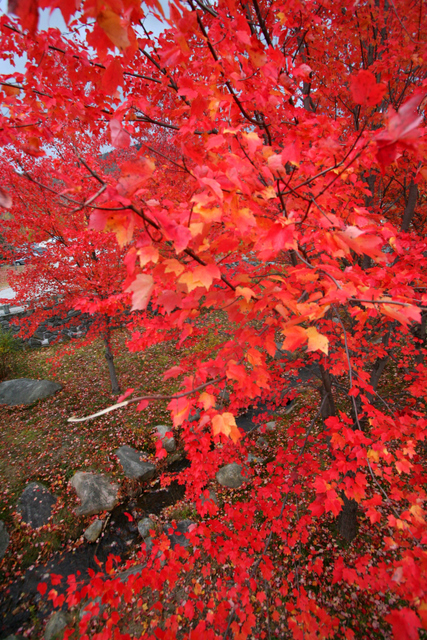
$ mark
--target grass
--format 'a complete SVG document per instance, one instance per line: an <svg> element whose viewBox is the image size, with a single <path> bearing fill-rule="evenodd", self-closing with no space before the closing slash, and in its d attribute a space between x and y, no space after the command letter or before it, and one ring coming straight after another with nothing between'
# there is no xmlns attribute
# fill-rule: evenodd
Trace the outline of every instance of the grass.
<svg viewBox="0 0 427 640"><path fill-rule="evenodd" d="M2 443L0 454L0 519L4 520L11 537L11 542L0 568L0 581L39 561L44 561L51 551L74 542L79 538L89 519L77 519L72 515L78 499L67 483L77 470L93 471L106 473L117 482L122 483L124 479L121 467L113 453L124 443L151 454L155 454L155 445L151 430L154 425L161 423L170 424L170 417L165 402L152 403L144 412L137 412L135 408L117 411L90 422L71 424L67 422L67 417L87 415L116 402L109 389L108 370L101 341L79 351L75 342L53 371L52 360L62 346L18 352L12 378L22 377L54 380L63 384L63 390L52 397L30 406L0 407L0 436ZM172 342L152 347L143 354L129 353L124 345L128 335L124 332L116 332L113 340L118 374L123 390L133 386L140 393L173 392L178 384L174 379L163 383L162 373L175 362L179 353ZM46 527L34 533L22 525L15 511L18 498L28 482L37 481L47 486L58 498L53 519ZM36 538L41 543L36 548L33 543Z"/></svg>

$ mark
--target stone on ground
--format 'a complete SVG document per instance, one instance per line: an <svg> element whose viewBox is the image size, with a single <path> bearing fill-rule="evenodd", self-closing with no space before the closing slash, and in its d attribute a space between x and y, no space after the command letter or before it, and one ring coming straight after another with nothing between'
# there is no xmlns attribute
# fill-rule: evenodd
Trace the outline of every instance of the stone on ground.
<svg viewBox="0 0 427 640"><path fill-rule="evenodd" d="M68 619L66 615L61 611L57 611L52 615L47 624L45 629L44 636L44 640L54 640L62 638L62 632L68 624Z"/></svg>
<svg viewBox="0 0 427 640"><path fill-rule="evenodd" d="M104 511L111 511L118 503L118 485L110 482L105 475L80 471L75 473L70 482L81 502L81 506L76 509L76 514L86 516L95 515Z"/></svg>
<svg viewBox="0 0 427 640"><path fill-rule="evenodd" d="M26 486L18 501L17 507L17 511L21 514L23 522L29 525L34 529L44 526L48 521L51 515L53 507L57 500L46 487L41 484L36 482L32 482Z"/></svg>
<svg viewBox="0 0 427 640"><path fill-rule="evenodd" d="M205 497L204 493L203 492L200 496L201 504L203 505L207 502L213 502L217 506L218 502L216 494L212 489L208 489L208 497Z"/></svg>
<svg viewBox="0 0 427 640"><path fill-rule="evenodd" d="M142 564L138 564L118 574L118 576L117 576L122 582L126 582L130 576L132 576L140 574L142 570L144 565Z"/></svg>
<svg viewBox="0 0 427 640"><path fill-rule="evenodd" d="M163 530L169 539L171 544L171 548L174 549L176 545L187 547L191 544L185 534L187 533L191 525L194 524L190 519L186 519L177 523L176 527L174 527L170 524L166 523L163 527Z"/></svg>
<svg viewBox="0 0 427 640"><path fill-rule="evenodd" d="M176 443L174 438L172 437L169 438L165 437L167 433L172 431L172 427L164 425L156 425L155 428L159 436L161 437L164 449L169 453L175 452L176 448Z"/></svg>
<svg viewBox="0 0 427 640"><path fill-rule="evenodd" d="M229 464L225 465L219 469L216 475L216 478L219 484L226 487L233 488L238 488L247 480L242 474L242 468L240 464L234 463Z"/></svg>
<svg viewBox="0 0 427 640"><path fill-rule="evenodd" d="M3 521L0 521L0 560L3 558L6 552L9 542L10 538Z"/></svg>
<svg viewBox="0 0 427 640"><path fill-rule="evenodd" d="M102 600L100 595L92 600L86 601L81 608L79 612L79 619L82 620L89 612L92 619L96 619L105 609L106 605L102 605Z"/></svg>
<svg viewBox="0 0 427 640"><path fill-rule="evenodd" d="M22 378L7 381L0 383L0 404L6 404L10 406L16 406L25 404L29 405L37 401L51 396L62 389L62 385L58 383L47 380L35 380Z"/></svg>
<svg viewBox="0 0 427 640"><path fill-rule="evenodd" d="M87 541L91 543L96 541L100 535L103 529L104 521L97 518L85 531L83 535Z"/></svg>
<svg viewBox="0 0 427 640"><path fill-rule="evenodd" d="M275 430L277 425L276 426L276 421L270 421L266 423L266 430L271 432Z"/></svg>
<svg viewBox="0 0 427 640"><path fill-rule="evenodd" d="M128 478L135 479L142 481L146 481L150 479L155 475L156 467L151 463L143 460L143 454L129 446L125 445L116 450L116 454L123 468L123 472Z"/></svg>
<svg viewBox="0 0 427 640"><path fill-rule="evenodd" d="M154 521L147 517L138 521L138 530L140 534L143 539L147 538L150 534L150 530L154 529L155 523L154 525Z"/></svg>

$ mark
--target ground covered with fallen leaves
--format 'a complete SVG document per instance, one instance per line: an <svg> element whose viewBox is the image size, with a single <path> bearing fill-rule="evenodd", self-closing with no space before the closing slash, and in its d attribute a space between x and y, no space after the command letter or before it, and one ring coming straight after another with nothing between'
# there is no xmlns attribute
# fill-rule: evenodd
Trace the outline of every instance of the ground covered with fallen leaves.
<svg viewBox="0 0 427 640"><path fill-rule="evenodd" d="M85 543L82 534L93 518L77 518L73 513L78 501L68 482L75 472L81 470L106 473L121 485L121 497L125 501L134 489L124 477L114 452L126 443L155 457L155 440L151 430L155 424L171 424L166 402L155 402L140 413L133 406L101 416L94 422L68 423L66 418L93 413L113 403L103 347L100 341L79 350L77 342L18 352L14 370L9 377L47 378L60 382L65 388L54 396L29 407L0 407L0 434L2 445L0 452L0 515L10 534L11 541L5 557L0 563L0 581L3 589L32 566L45 563L56 550L72 550ZM274 558L274 569L269 585L254 591L252 604L258 620L255 637L294 638L287 622L292 615L292 600L303 590L336 619L337 628L346 630L346 638L389 640L393 636L382 620L390 607L399 604L388 595L373 594L336 579L336 564L341 556L348 570L356 570L361 557L368 554L373 562L388 561L384 551L384 532L361 514L359 535L350 545L339 537L335 518L330 514L319 519L292 554L281 544L272 544L270 550ZM132 386L139 395L156 393L169 394L176 391L179 383L175 380L163 381L162 372L201 349L200 342L180 350L173 341L152 346L143 353L129 353L126 347L127 334L124 330L115 332L113 343L118 374L123 391ZM216 575L204 576L203 553L177 583L173 593L164 593L183 621L178 637L186 638L189 607L194 594L202 594L207 605L215 597L216 581L232 581L234 568L230 566L218 567ZM17 501L26 484L33 481L44 483L58 498L51 522L40 530L33 531L23 524L16 510ZM258 445L258 453L267 464L253 463L253 472L268 483L268 461L273 460L275 447L286 445L288 422L297 416L308 425L315 412L310 407L316 406L317 391L308 389L298 397L292 413L278 418L279 429L274 433L264 433L265 445ZM129 606L123 610L123 630L143 638L157 614L150 610L150 594L146 593L144 608ZM248 485L234 491L217 486L219 517L223 518L228 505L244 504L248 497ZM193 506L183 501L165 510L159 521L198 517ZM399 372L392 370L383 383L388 392L399 387ZM302 518L312 496L308 494L294 497ZM31 638L42 637L42 628L37 626L22 630ZM102 619L93 622L93 631L102 628ZM309 443L311 456L321 455ZM284 593L283 582L295 587ZM344 399L341 409L347 410ZM193 612L193 624L198 616ZM257 452L254 435L253 446Z"/></svg>
<svg viewBox="0 0 427 640"><path fill-rule="evenodd" d="M106 407L116 401L109 388L108 368L104 356L103 344L99 341L83 349L78 349L78 344L54 346L38 350L28 350L18 353L14 369L9 378L23 377L54 380L63 384L63 390L52 397L28 407L0 407L0 436L2 444L0 452L0 518L4 520L11 537L11 542L5 557L0 564L0 582L15 578L33 564L45 560L53 551L76 543L90 519L76 518L72 512L78 501L68 482L77 470L107 473L127 491L126 481L114 452L124 444L155 455L155 441L150 429L157 424L171 424L165 401L153 403L143 412L139 414L133 406L104 415L96 420L96 429L92 421L71 424L66 421L71 416L84 416ZM177 383L172 380L163 382L162 373L176 362L179 352L172 342L149 348L145 354L130 354L125 347L126 334L117 332L114 338L117 370L123 390L132 386L142 393L172 393ZM35 481L45 484L58 498L52 522L41 530L33 531L20 522L20 517L15 510L17 501L26 484ZM53 369L51 361L59 349L69 351Z"/></svg>

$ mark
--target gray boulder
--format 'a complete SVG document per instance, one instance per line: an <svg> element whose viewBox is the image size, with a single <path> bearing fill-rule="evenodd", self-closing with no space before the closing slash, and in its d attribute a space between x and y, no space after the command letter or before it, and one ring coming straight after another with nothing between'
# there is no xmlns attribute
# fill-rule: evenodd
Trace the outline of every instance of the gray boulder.
<svg viewBox="0 0 427 640"><path fill-rule="evenodd" d="M79 471L75 473L70 482L82 503L76 510L76 514L86 516L95 515L104 511L111 511L118 503L118 493L119 487L116 483L111 483L104 475L100 474Z"/></svg>
<svg viewBox="0 0 427 640"><path fill-rule="evenodd" d="M49 490L41 484L36 482L32 482L26 486L18 501L17 507L17 511L21 514L23 522L29 525L34 529L44 526L48 521L52 513L52 509L56 502L57 498L51 494Z"/></svg>
<svg viewBox="0 0 427 640"><path fill-rule="evenodd" d="M62 632L68 624L68 617L63 612L59 611L53 614L50 618L46 626L44 634L44 640L52 640L62 637Z"/></svg>
<svg viewBox="0 0 427 640"><path fill-rule="evenodd" d="M173 549L177 546L187 547L191 544L185 534L188 532L190 526L195 523L188 519L178 522L174 528L171 524L166 523L163 527L164 532L170 540L171 548Z"/></svg>
<svg viewBox="0 0 427 640"><path fill-rule="evenodd" d="M168 453L173 453L176 449L176 443L174 437L166 438L165 434L172 431L172 427L164 425L156 425L155 428L158 434L162 440L163 446Z"/></svg>
<svg viewBox="0 0 427 640"><path fill-rule="evenodd" d="M212 489L208 489L208 497L207 497L202 493L200 496L201 504L203 505L208 502L213 502L217 506L218 502L216 494Z"/></svg>
<svg viewBox="0 0 427 640"><path fill-rule="evenodd" d="M0 383L0 404L6 404L10 406L29 405L37 401L51 396L62 389L62 385L58 383L47 380L33 380L24 378L20 379L11 380Z"/></svg>
<svg viewBox="0 0 427 640"><path fill-rule="evenodd" d="M266 430L271 432L274 431L275 431L276 427L277 426L276 421L270 421L266 423Z"/></svg>
<svg viewBox="0 0 427 640"><path fill-rule="evenodd" d="M131 446L124 445L117 450L116 454L123 468L123 472L128 478L135 479L142 481L146 481L150 479L155 475L156 467L151 463L143 460L143 454L130 447Z"/></svg>
<svg viewBox="0 0 427 640"><path fill-rule="evenodd" d="M5 554L10 540L9 535L7 531L3 521L0 521L0 561L4 556Z"/></svg>
<svg viewBox="0 0 427 640"><path fill-rule="evenodd" d="M79 619L82 620L85 616L89 615L93 620L99 617L105 609L106 605L102 605L102 600L100 595L92 600L86 601L81 608L79 612Z"/></svg>
<svg viewBox="0 0 427 640"><path fill-rule="evenodd" d="M247 480L242 474L242 468L240 464L234 463L229 464L225 465L219 469L216 475L216 478L219 484L226 487L233 488L238 488Z"/></svg>
<svg viewBox="0 0 427 640"><path fill-rule="evenodd" d="M97 519L85 530L84 534L83 534L87 541L91 543L96 541L100 535L103 529L104 521Z"/></svg>
<svg viewBox="0 0 427 640"><path fill-rule="evenodd" d="M142 519L138 521L138 530L142 538L145 539L150 536L150 530L154 529L154 521L147 517Z"/></svg>
<svg viewBox="0 0 427 640"><path fill-rule="evenodd" d="M248 453L245 460L247 464L252 464L262 463L263 461L263 459L251 453Z"/></svg>
<svg viewBox="0 0 427 640"><path fill-rule="evenodd" d="M131 568L119 573L117 577L123 582L126 582L130 576L134 576L140 574L142 570L144 565L143 564L139 564L132 567Z"/></svg>

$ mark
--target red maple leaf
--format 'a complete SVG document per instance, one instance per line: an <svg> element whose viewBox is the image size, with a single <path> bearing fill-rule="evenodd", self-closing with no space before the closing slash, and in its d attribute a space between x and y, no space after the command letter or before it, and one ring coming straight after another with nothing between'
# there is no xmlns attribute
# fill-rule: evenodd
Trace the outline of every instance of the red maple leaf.
<svg viewBox="0 0 427 640"><path fill-rule="evenodd" d="M418 640L419 635L418 630L421 625L418 617L412 609L407 608L403 608L399 610L394 610L385 618L391 624L394 638L396 640Z"/></svg>
<svg viewBox="0 0 427 640"><path fill-rule="evenodd" d="M383 83L377 83L374 75L371 71L361 70L355 75L351 77L350 84L350 88L353 101L358 104L366 106L374 106L379 103L384 95L387 86Z"/></svg>
<svg viewBox="0 0 427 640"><path fill-rule="evenodd" d="M397 113L390 107L387 116L387 127L376 136L377 148L377 159L383 170L388 165L395 161L399 156L400 149L415 149L418 139L422 133L418 127L422 121L422 117L418 115L417 109L422 99L421 94L416 94L401 106Z"/></svg>

